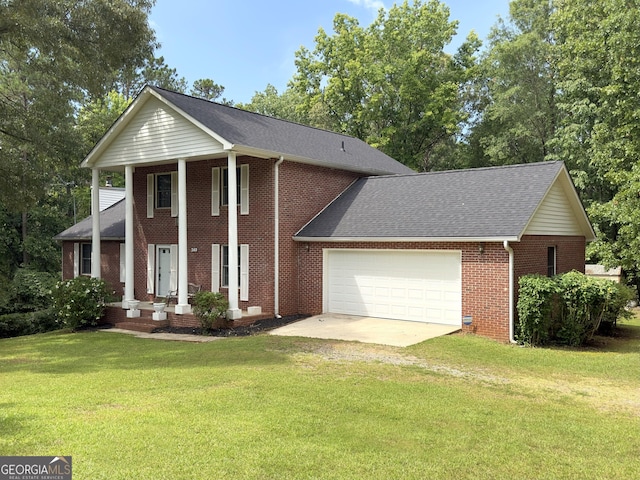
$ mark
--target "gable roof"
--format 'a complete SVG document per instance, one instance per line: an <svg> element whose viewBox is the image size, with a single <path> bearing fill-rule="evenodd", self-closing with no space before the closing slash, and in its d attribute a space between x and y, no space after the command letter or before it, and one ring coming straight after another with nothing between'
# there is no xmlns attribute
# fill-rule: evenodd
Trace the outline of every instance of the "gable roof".
<svg viewBox="0 0 640 480"><path fill-rule="evenodd" d="M100 212L100 230L101 240L124 240L125 236L125 200L124 198L106 209ZM54 239L60 241L90 241L92 238L92 215L81 221L55 236Z"/></svg>
<svg viewBox="0 0 640 480"><path fill-rule="evenodd" d="M177 116L181 122L188 121L192 132L198 135L201 143L197 158L223 156L230 150L242 155L250 155L262 158L278 158L282 156L287 160L352 171L371 175L412 173L411 169L362 141L356 138L287 121L251 112L147 85L82 162L83 167L114 167L143 162L150 163L183 157L184 151L172 155L170 143L161 142L169 133L167 128L153 128L158 115L150 115L143 125L132 121L138 114L143 115L146 103L154 101L157 105L156 110L160 109L175 121ZM135 156L127 146L120 146L117 165L107 162L101 166L101 159L112 144L130 125L137 130L126 134L132 138L136 135L144 138L146 145L164 144L163 156L140 159L140 155ZM201 141L203 132L211 139L210 144Z"/></svg>
<svg viewBox="0 0 640 480"><path fill-rule="evenodd" d="M559 210L568 211L563 221L572 225L561 234L583 235L589 240L593 240L595 235L563 162L554 161L511 166L482 168L418 174L362 178L355 182L295 235L294 239L301 241L377 240L458 241L517 241L524 235L536 216L547 203L547 196L555 185L561 187Z"/></svg>

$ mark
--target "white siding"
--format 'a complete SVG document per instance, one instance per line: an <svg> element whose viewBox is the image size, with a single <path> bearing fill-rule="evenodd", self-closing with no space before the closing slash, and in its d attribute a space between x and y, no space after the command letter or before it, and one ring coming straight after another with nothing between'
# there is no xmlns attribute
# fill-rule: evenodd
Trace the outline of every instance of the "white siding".
<svg viewBox="0 0 640 480"><path fill-rule="evenodd" d="M127 163L138 163L174 160L178 158L209 154L221 151L222 147L221 143L214 139L203 131L156 99L150 99L103 153L97 163L101 167L120 165Z"/></svg>
<svg viewBox="0 0 640 480"><path fill-rule="evenodd" d="M567 196L559 181L555 182L532 219L525 232L528 235L585 235L580 227Z"/></svg>

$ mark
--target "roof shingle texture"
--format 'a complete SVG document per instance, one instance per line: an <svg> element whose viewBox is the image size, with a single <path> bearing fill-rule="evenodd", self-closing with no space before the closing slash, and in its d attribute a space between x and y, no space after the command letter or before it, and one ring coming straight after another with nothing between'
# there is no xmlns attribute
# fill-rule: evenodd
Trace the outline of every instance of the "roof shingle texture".
<svg viewBox="0 0 640 480"><path fill-rule="evenodd" d="M295 237L310 238L511 238L521 235L563 166L563 162L543 162L522 165L427 173L423 174L370 177L359 179L298 233Z"/></svg>
<svg viewBox="0 0 640 480"><path fill-rule="evenodd" d="M401 174L412 173L411 169L362 141L353 137L307 126L239 109L155 87L149 87L178 108L232 144L271 152L275 155L291 156L329 167L358 171L370 174Z"/></svg>
<svg viewBox="0 0 640 480"><path fill-rule="evenodd" d="M125 200L123 199L100 213L100 234L102 240L123 240L125 237ZM53 238L61 241L92 240L92 216L89 216L61 233Z"/></svg>

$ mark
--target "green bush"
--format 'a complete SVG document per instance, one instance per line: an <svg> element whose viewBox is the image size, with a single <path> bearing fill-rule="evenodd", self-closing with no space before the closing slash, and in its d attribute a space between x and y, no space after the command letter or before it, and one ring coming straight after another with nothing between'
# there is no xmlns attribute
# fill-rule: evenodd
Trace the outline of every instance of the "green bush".
<svg viewBox="0 0 640 480"><path fill-rule="evenodd" d="M51 309L41 310L42 311L16 313L8 314L0 316L0 338L7 338L46 332L60 328L54 312Z"/></svg>
<svg viewBox="0 0 640 480"><path fill-rule="evenodd" d="M227 299L222 294L218 292L200 291L195 294L193 298L193 311L195 316L199 319L203 332L211 330L219 319L223 319L229 306Z"/></svg>
<svg viewBox="0 0 640 480"><path fill-rule="evenodd" d="M41 272L26 268L21 268L16 271L12 282L12 286L15 293L16 311L31 311L43 309L48 307L50 303L50 293L59 278L48 272Z"/></svg>
<svg viewBox="0 0 640 480"><path fill-rule="evenodd" d="M539 275L529 275L521 277L519 281L520 288L517 308L519 319L517 330L517 341L522 344L539 345L552 341L573 346L580 346L590 340L596 331L606 324L615 324L618 318L626 315L625 306L632 296L630 290L626 287L607 280L591 278L575 270L552 278L543 277Z"/></svg>
<svg viewBox="0 0 640 480"><path fill-rule="evenodd" d="M519 278L519 296L517 307L519 321L516 332L516 337L519 343L533 345L541 345L548 342L552 328L552 310L557 288L556 282L551 278L540 275L529 275Z"/></svg>
<svg viewBox="0 0 640 480"><path fill-rule="evenodd" d="M74 279L58 282L52 290L53 308L61 325L74 330L86 326L95 326L104 313L106 302L111 293L108 289L104 280L81 276Z"/></svg>

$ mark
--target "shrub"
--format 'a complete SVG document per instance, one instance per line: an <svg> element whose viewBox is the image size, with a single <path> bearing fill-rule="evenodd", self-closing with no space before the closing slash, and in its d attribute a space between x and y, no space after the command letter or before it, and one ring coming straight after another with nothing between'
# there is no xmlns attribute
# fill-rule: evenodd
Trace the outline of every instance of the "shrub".
<svg viewBox="0 0 640 480"><path fill-rule="evenodd" d="M229 306L227 299L222 294L218 292L200 291L195 294L193 298L193 311L195 316L199 319L203 332L211 330L214 326L216 322L224 317Z"/></svg>
<svg viewBox="0 0 640 480"><path fill-rule="evenodd" d="M622 316L626 316L625 306L632 296L632 292L626 287L607 280L591 278L575 270L552 278L535 275L522 276L519 281L520 288L517 308L519 317L517 337L519 343L534 345L540 345L550 341L555 341L573 346L579 346L590 340L596 331L604 324L611 326Z"/></svg>
<svg viewBox="0 0 640 480"><path fill-rule="evenodd" d="M59 325L52 309L40 310L42 311L31 312L13 313L0 316L0 338L7 338L46 332L58 329Z"/></svg>
<svg viewBox="0 0 640 480"><path fill-rule="evenodd" d="M517 307L519 322L517 328L516 336L519 343L533 345L542 345L548 341L551 333L552 325L552 310L557 287L556 282L551 278L539 275L527 275L519 278L519 295Z"/></svg>
<svg viewBox="0 0 640 480"><path fill-rule="evenodd" d="M107 298L111 295L104 280L82 276L69 280L58 282L52 290L53 308L61 324L66 327L76 329L86 326L95 326L104 313Z"/></svg>
<svg viewBox="0 0 640 480"><path fill-rule="evenodd" d="M15 299L17 311L30 311L39 310L48 307L50 303L50 292L58 280L54 275L48 272L41 272L25 268L21 268L16 271L12 282L12 286L15 293Z"/></svg>

